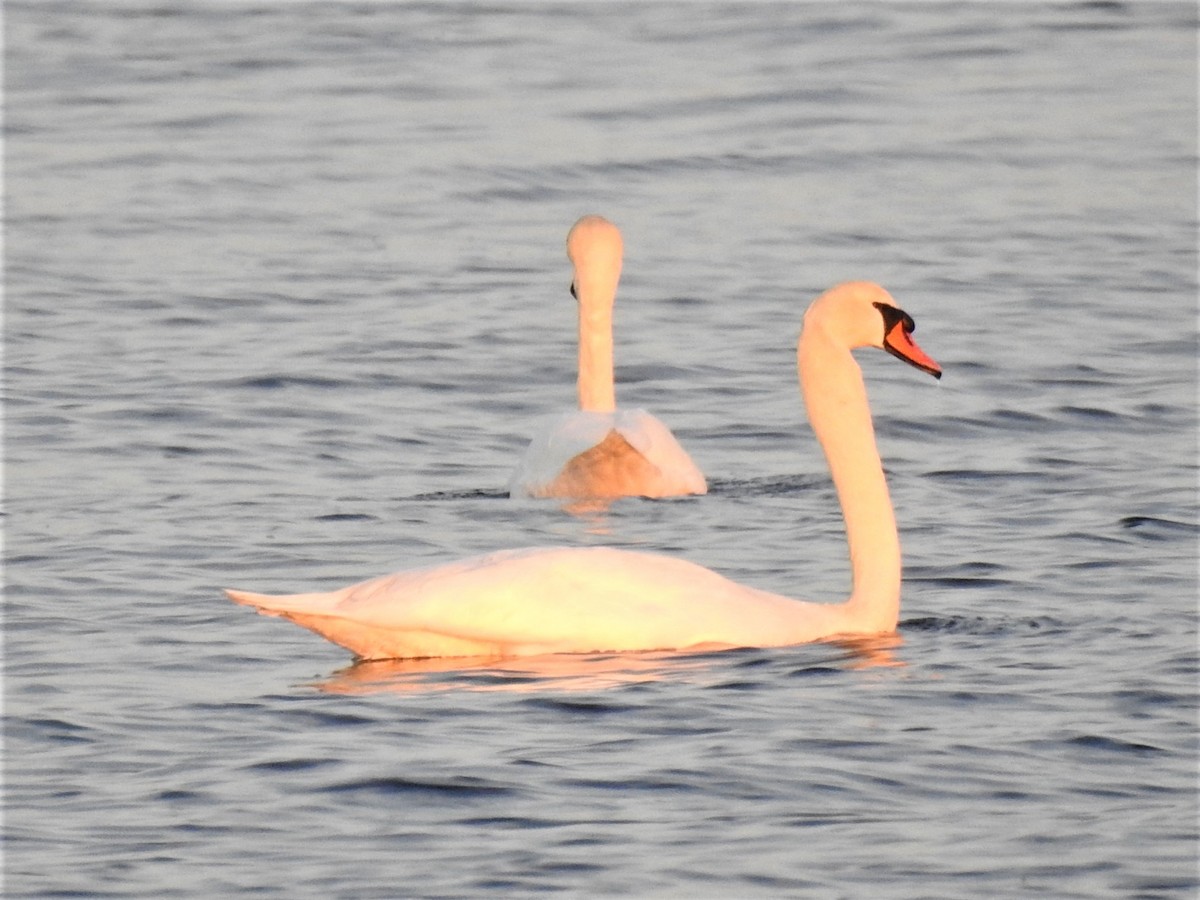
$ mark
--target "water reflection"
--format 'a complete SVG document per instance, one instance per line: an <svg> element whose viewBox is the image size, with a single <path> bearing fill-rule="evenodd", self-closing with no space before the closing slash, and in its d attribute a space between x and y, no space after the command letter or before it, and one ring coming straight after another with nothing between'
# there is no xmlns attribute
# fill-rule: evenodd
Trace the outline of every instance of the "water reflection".
<svg viewBox="0 0 1200 900"><path fill-rule="evenodd" d="M662 651L638 653L556 654L522 657L471 657L359 661L312 685L322 692L340 694L364 694L380 692L421 693L450 690L528 692L592 691L708 673L716 675L734 652L785 653L790 648L755 651L732 651L728 648L697 649L689 652ZM847 670L903 666L893 653L903 642L898 634L830 641L820 646L835 646L844 653L835 662ZM823 667L830 664L825 656L816 662Z"/></svg>
<svg viewBox="0 0 1200 900"><path fill-rule="evenodd" d="M896 658L894 651L903 645L903 639L899 633L844 638L828 642L846 650L845 667L854 670L860 670L879 667L902 667L906 665L904 661Z"/></svg>
<svg viewBox="0 0 1200 900"><path fill-rule="evenodd" d="M587 498L574 500L561 506L564 511L584 521L587 525L586 531L590 534L602 536L608 536L612 534L612 528L609 521L608 514L613 502L612 498Z"/></svg>
<svg viewBox="0 0 1200 900"><path fill-rule="evenodd" d="M382 691L408 693L450 690L527 692L601 690L640 682L661 680L665 675L707 667L712 663L703 658L688 659L677 653L659 652L636 654L551 654L523 657L469 657L426 659L362 661L339 671L313 686L327 693L358 694Z"/></svg>

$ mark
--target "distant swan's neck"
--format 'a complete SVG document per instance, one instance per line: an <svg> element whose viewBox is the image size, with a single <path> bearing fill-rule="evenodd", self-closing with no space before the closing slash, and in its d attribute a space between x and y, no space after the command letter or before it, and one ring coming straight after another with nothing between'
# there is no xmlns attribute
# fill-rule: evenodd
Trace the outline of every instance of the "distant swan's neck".
<svg viewBox="0 0 1200 900"><path fill-rule="evenodd" d="M607 290L607 296L594 296L594 290L605 291L603 287L598 288L581 281L577 286L580 298L579 326L578 392L580 409L585 411L610 412L616 409L615 398L613 358L613 291Z"/></svg>
<svg viewBox="0 0 1200 900"><path fill-rule="evenodd" d="M900 548L894 515L876 443L868 400L861 372L849 349L820 327L809 328L807 321L799 342L798 357L801 384L811 426L824 451L843 512L849 547L853 586L846 610L869 631L889 631L895 629L899 612L901 572Z"/></svg>

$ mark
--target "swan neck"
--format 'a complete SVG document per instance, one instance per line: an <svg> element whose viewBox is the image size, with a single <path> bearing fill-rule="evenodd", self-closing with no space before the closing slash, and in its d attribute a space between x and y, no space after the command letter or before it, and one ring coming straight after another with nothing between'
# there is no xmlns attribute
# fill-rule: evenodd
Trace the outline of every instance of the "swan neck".
<svg viewBox="0 0 1200 900"><path fill-rule="evenodd" d="M581 293L579 328L578 392L580 409L585 411L610 412L615 410L615 398L613 356L612 303L588 305L581 301L585 295Z"/></svg>
<svg viewBox="0 0 1200 900"><path fill-rule="evenodd" d="M857 624L865 631L894 631L899 615L901 572L900 546L893 509L876 444L867 394L860 369L849 348L817 323L810 327L807 321L798 346L798 364L802 389L810 423L826 457L844 516L852 573L852 590L847 606Z"/></svg>

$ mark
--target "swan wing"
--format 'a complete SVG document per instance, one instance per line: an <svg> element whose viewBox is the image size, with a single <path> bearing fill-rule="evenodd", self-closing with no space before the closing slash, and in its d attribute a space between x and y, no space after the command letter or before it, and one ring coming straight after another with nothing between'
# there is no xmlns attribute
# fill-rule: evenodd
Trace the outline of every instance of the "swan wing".
<svg viewBox="0 0 1200 900"><path fill-rule="evenodd" d="M387 575L326 594L305 594L275 597L232 591L230 598L270 615L280 615L313 630L365 658L675 649L704 646L773 646L794 642L799 621L835 608L799 602L737 584L701 566L673 558L606 548L533 549L495 553L434 568Z"/></svg>
<svg viewBox="0 0 1200 900"><path fill-rule="evenodd" d="M708 485L703 474L666 425L643 409L627 410L617 410L615 414L615 428L625 440L658 470L663 480L664 494L706 494Z"/></svg>
<svg viewBox="0 0 1200 900"><path fill-rule="evenodd" d="M663 423L642 409L608 412L574 411L543 420L508 485L512 496L568 497L667 496L705 493L708 487L702 473Z"/></svg>
<svg viewBox="0 0 1200 900"><path fill-rule="evenodd" d="M509 482L510 494L514 496L542 496L544 491L555 479L571 459L600 444L613 428L613 414L576 410L541 418L535 424L533 437Z"/></svg>

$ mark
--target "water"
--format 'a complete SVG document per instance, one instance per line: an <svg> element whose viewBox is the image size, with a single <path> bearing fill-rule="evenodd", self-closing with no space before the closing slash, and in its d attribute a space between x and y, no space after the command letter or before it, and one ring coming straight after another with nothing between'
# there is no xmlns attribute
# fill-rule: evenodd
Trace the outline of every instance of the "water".
<svg viewBox="0 0 1200 900"><path fill-rule="evenodd" d="M65 3L7 3L5 896L442 898L547 894L665 897L1195 897L1197 890L1196 12L1193 4L917 5ZM862 354L907 556L904 607L896 640L707 654L544 659L475 667L360 665L308 632L228 604L218 589L309 590L506 546L611 544L685 556L760 588L838 600L848 586L841 518L795 391L794 344L803 305L823 287L852 277L880 280L919 323L918 340L947 370L940 385L882 354ZM582 212L603 212L624 229L627 261L617 311L619 399L663 417L711 479L707 498L625 502L586 517L501 492L536 418L573 402L574 323L563 237Z"/></svg>

